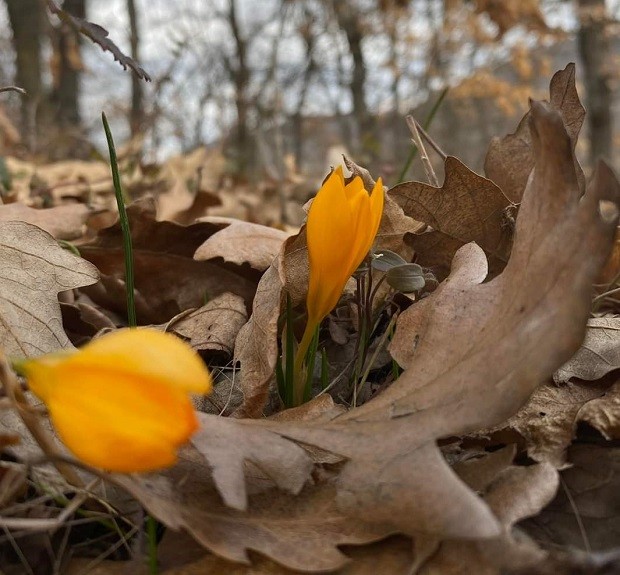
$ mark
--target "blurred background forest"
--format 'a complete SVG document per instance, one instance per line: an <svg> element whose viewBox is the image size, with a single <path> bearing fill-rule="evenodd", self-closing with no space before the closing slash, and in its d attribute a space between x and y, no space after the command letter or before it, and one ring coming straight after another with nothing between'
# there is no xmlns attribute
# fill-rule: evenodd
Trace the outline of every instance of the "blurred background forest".
<svg viewBox="0 0 620 575"><path fill-rule="evenodd" d="M153 79L148 83L118 66L111 56L50 13L46 0L1 0L0 5L0 84L24 87L28 96L5 92L0 100L0 142L2 155L40 161L104 158L104 142L99 113L106 111L121 149L145 164L200 149L215 187L221 179L319 182L344 151L393 185L400 179L410 148L410 134L402 117L409 112L422 123L437 100L445 95L429 131L446 153L457 156L474 169L480 170L490 137L514 131L530 97L548 97L548 82L554 71L576 61L578 87L589 114L579 153L586 166L597 156L607 157L618 169L618 85L620 0L601 0L176 0L66 0L56 3L71 14L103 26L122 51L139 63Z"/></svg>

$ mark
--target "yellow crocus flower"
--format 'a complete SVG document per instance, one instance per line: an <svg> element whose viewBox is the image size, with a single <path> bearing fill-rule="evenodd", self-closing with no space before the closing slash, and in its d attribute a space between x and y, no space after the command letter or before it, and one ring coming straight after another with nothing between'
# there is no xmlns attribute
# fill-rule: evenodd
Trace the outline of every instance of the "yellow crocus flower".
<svg viewBox="0 0 620 575"><path fill-rule="evenodd" d="M204 394L211 390L212 384L210 375L202 360L189 346L173 335L149 329L122 329L100 337L77 351L55 353L18 362L15 368L26 377L31 391L47 405L52 422L61 440L80 460L92 466L116 472L144 472L170 466L177 461L176 450L199 428L189 393Z"/></svg>
<svg viewBox="0 0 620 575"><path fill-rule="evenodd" d="M294 402L296 406L302 402L304 381L299 381L303 361L315 331L322 320L336 305L348 280L364 259L371 248L378 230L383 210L384 197L382 181L378 179L371 194L366 191L360 177L355 177L349 184L345 184L342 168L338 167L329 176L317 194L309 210L306 226L307 244L309 256L309 284L307 298L308 321L296 357Z"/></svg>

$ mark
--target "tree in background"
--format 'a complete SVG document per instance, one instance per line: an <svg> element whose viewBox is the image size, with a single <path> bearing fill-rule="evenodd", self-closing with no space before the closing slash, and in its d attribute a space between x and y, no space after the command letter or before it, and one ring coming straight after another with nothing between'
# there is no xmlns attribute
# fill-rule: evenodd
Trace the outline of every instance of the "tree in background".
<svg viewBox="0 0 620 575"><path fill-rule="evenodd" d="M80 79L83 68L81 53L81 46L82 40L80 34L66 24L61 21L51 27L53 52L51 65L52 77L52 86L49 98L55 123L63 130L69 129L78 130L81 124L81 117L79 105L81 88ZM86 0L64 0L63 9L73 16L82 19L86 19Z"/></svg>
<svg viewBox="0 0 620 575"><path fill-rule="evenodd" d="M583 71L586 91L585 100L587 111L587 121L590 146L590 162L593 166L598 158L611 159L613 146L612 129L613 125L612 110L612 93L611 89L612 73L612 67L608 27L610 20L604 0L578 0L577 5L579 22L578 41L578 47L583 66Z"/></svg>
<svg viewBox="0 0 620 575"><path fill-rule="evenodd" d="M162 32L161 53L145 55L155 64L153 87L148 90L132 76L131 99L112 94L116 83L97 78L129 121L132 135L146 134L145 146L190 149L203 142L221 140L232 173L245 176L274 162L273 157L291 153L302 167L316 171L327 147L345 142L358 162L384 166L388 158L397 166L409 150L408 135L401 116L451 86L438 121L448 125L447 151L472 121L484 141L491 134L509 129L526 95L543 95L534 81L547 76L552 44L578 38L589 115L592 157L612 154L611 105L610 27L604 0L263 0L260 12L251 0L187 0L180 4L155 0L126 0L131 57L139 60L140 24L152 37ZM6 0L16 54L16 81L31 93L22 110L23 129L34 126L34 111L46 108L53 124L80 130L81 45L74 32L54 23L46 28L41 0ZM53 43L52 89L45 90L42 79L47 77L41 58L41 42L47 32ZM85 17L87 0L65 0L63 7L75 16ZM468 102L476 117L469 119L453 112L460 102ZM546 21L562 10L565 16L552 27ZM54 151L68 154L81 152L83 145L76 150L56 146ZM153 12L163 15L159 30L153 28ZM319 145L307 143L315 134L325 138ZM506 124L497 126L497 114L503 114ZM481 141L468 146L483 153ZM441 129L436 136L447 139Z"/></svg>
<svg viewBox="0 0 620 575"><path fill-rule="evenodd" d="M15 52L16 84L26 90L27 96L22 99L21 112L21 128L23 141L31 149L35 146L36 138L36 114L43 98L42 63L42 41L44 37L45 24L45 14L40 0L5 0L12 32L13 47Z"/></svg>

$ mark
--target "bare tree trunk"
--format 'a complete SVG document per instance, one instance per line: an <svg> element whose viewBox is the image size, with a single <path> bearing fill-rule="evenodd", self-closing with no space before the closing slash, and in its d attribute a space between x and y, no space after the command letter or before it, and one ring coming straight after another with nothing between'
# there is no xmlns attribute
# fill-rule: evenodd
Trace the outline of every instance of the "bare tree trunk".
<svg viewBox="0 0 620 575"><path fill-rule="evenodd" d="M43 96L42 79L41 41L44 29L44 14L41 2L37 0L5 0L13 35L13 45L16 56L16 84L23 88L27 91L27 97L22 100L21 117L21 127L23 139L27 146L31 149L35 146L36 136L36 112Z"/></svg>
<svg viewBox="0 0 620 575"><path fill-rule="evenodd" d="M344 31L347 38L350 53L353 60L353 67L350 88L353 105L353 111L358 129L358 141L361 146L358 152L364 155L360 160L367 163L372 156L376 154L376 143L375 122L367 107L365 95L366 91L366 68L362 48L362 42L364 37L361 19L358 9L354 5L351 0L335 0L333 4L335 12L340 28Z"/></svg>
<svg viewBox="0 0 620 575"><path fill-rule="evenodd" d="M79 127L81 122L79 107L80 85L80 77L83 66L80 51L81 38L79 34L67 25L61 24L55 31L56 37L55 70L53 70L54 86L51 96L51 102L55 109L55 119L60 127ZM86 0L64 0L63 9L72 15L82 19L86 19Z"/></svg>
<svg viewBox="0 0 620 575"><path fill-rule="evenodd" d="M578 0L578 4L580 26L578 34L578 43L580 55L583 64L586 88L586 101L590 146L590 160L592 167L599 157L611 158L613 146L612 129L612 96L610 84L611 69L609 39L606 34L606 25L608 18L604 0Z"/></svg>
<svg viewBox="0 0 620 575"><path fill-rule="evenodd" d="M230 6L228 16L230 28L235 42L237 61L236 66L231 67L231 71L235 88L235 102L237 114L237 123L234 140L237 165L237 174L245 174L250 167L252 150L248 127L249 105L247 93L250 75L247 60L247 43L241 32L239 24L237 0L230 0Z"/></svg>
<svg viewBox="0 0 620 575"><path fill-rule="evenodd" d="M303 109L306 103L309 86L317 68L317 63L313 55L316 39L312 31L312 16L309 10L305 7L304 11L305 21L301 34L304 42L306 67L304 71L300 92L295 111L292 117L293 129L294 148L295 164L298 170L302 171L303 157Z"/></svg>
<svg viewBox="0 0 620 575"><path fill-rule="evenodd" d="M131 106L129 120L131 133L132 137L141 132L144 119L143 108L143 88L142 81L135 74L131 74L132 87L131 98ZM127 6L130 28L130 35L131 57L136 61L140 61L139 56L139 41L140 37L139 28L138 14L136 9L135 0L127 0Z"/></svg>

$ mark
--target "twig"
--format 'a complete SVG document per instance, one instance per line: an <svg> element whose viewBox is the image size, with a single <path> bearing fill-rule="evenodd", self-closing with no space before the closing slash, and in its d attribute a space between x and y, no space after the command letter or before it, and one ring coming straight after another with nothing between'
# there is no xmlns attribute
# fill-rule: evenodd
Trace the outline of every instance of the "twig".
<svg viewBox="0 0 620 575"><path fill-rule="evenodd" d="M436 187L439 187L439 183L420 136L418 129L417 123L411 115L406 116L406 122L413 136L413 141L420 151L420 155L426 174L427 178L431 184Z"/></svg>
<svg viewBox="0 0 620 575"><path fill-rule="evenodd" d="M420 134L433 149L442 159L444 162L447 158L447 155L425 130L417 120L414 120L417 128Z"/></svg>
<svg viewBox="0 0 620 575"><path fill-rule="evenodd" d="M587 552L591 553L592 551L588 536L579 511L577 506L564 480L560 474L559 479L571 507L574 513L582 539L583 539L584 546Z"/></svg>
<svg viewBox="0 0 620 575"><path fill-rule="evenodd" d="M430 126L436 114L444 100L448 92L449 88L447 86L440 94L424 121L424 129L428 129ZM417 146L412 146L398 178L397 183L402 183L405 179L406 175L409 170L418 150Z"/></svg>
<svg viewBox="0 0 620 575"><path fill-rule="evenodd" d="M597 296L593 299L593 303L596 303L608 297L609 296L614 295L618 293L620 293L620 287L617 287L617 288L607 291Z"/></svg>
<svg viewBox="0 0 620 575"><path fill-rule="evenodd" d="M26 90L22 88L17 86L11 85L12 86L8 86L0 88L0 93L12 91L13 92L17 92L25 97L27 94Z"/></svg>

